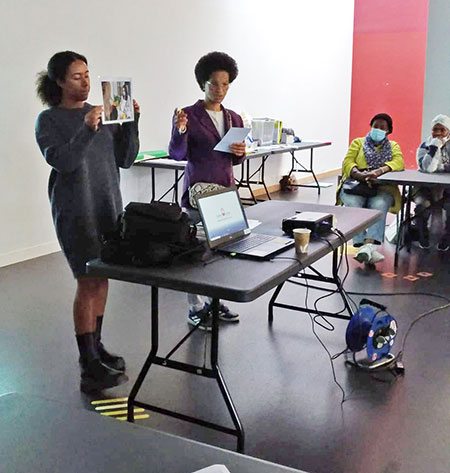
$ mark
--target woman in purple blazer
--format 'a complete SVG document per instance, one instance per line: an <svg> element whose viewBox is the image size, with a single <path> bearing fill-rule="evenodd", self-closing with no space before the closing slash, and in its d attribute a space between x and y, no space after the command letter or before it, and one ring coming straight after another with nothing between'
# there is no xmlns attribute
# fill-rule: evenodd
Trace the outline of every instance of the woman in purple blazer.
<svg viewBox="0 0 450 473"><path fill-rule="evenodd" d="M200 182L217 184L226 187L234 186L233 166L241 163L245 157L245 142L233 143L230 147L231 153L216 151L213 149L231 127L244 127L241 117L233 111L225 109L222 105L230 85L238 75L238 68L235 60L223 52L212 52L200 58L195 68L195 74L197 82L204 93L204 99L197 101L194 105L175 111L173 118L172 134L169 146L169 156L176 160L187 160L187 164L184 177L182 204L187 210L194 221L199 221L199 214L192 206L189 200L189 190L192 185ZM204 301L200 296L188 294L189 305L188 324L197 325L202 329L210 329L210 300ZM236 323L240 316L221 303L219 315L221 320Z"/></svg>

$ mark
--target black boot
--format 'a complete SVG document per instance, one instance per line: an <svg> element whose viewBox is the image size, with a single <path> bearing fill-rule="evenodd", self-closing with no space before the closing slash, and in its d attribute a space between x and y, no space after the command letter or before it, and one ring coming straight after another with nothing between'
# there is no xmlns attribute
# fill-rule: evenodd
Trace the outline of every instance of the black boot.
<svg viewBox="0 0 450 473"><path fill-rule="evenodd" d="M117 355L112 354L107 351L101 341L101 332L102 328L103 316L98 316L96 320L96 330L95 334L97 345L98 352L100 357L101 361L108 366L118 371L125 372L125 362L124 358Z"/></svg>
<svg viewBox="0 0 450 473"><path fill-rule="evenodd" d="M100 359L96 344L95 332L80 335L76 335L77 342L80 354L81 379L80 388L82 392L101 391L105 389L120 385L128 381L128 377L121 372L114 369L103 363Z"/></svg>

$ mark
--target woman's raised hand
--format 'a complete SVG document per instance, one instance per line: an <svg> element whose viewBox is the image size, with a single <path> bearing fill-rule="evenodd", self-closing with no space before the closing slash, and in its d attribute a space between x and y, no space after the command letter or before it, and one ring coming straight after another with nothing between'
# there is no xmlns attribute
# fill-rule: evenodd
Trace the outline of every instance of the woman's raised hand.
<svg viewBox="0 0 450 473"><path fill-rule="evenodd" d="M187 128L188 117L186 113L181 109L175 109L174 114L174 124L178 129L181 132L185 132Z"/></svg>
<svg viewBox="0 0 450 473"><path fill-rule="evenodd" d="M100 122L103 109L103 107L101 106L95 106L85 115L84 119L86 126L87 126L94 131L98 131L98 126Z"/></svg>
<svg viewBox="0 0 450 473"><path fill-rule="evenodd" d="M230 145L230 151L236 156L240 157L244 155L245 153L246 147L245 142L235 142Z"/></svg>
<svg viewBox="0 0 450 473"><path fill-rule="evenodd" d="M135 115L139 115L140 113L140 107L138 103L133 98L133 103L134 113Z"/></svg>

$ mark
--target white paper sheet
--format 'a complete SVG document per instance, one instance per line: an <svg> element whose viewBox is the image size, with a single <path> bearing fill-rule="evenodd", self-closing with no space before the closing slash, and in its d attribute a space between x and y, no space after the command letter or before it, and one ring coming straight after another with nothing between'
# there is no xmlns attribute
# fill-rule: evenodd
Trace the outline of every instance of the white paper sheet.
<svg viewBox="0 0 450 473"><path fill-rule="evenodd" d="M231 127L221 140L214 148L215 151L230 152L230 145L237 142L243 142L251 129L249 128Z"/></svg>
<svg viewBox="0 0 450 473"><path fill-rule="evenodd" d="M230 472L226 467L225 465L215 464L217 465L212 465L206 468L199 470L193 473L230 473Z"/></svg>
<svg viewBox="0 0 450 473"><path fill-rule="evenodd" d="M250 229L254 229L255 228L261 224L261 221L253 219L247 219L248 225Z"/></svg>

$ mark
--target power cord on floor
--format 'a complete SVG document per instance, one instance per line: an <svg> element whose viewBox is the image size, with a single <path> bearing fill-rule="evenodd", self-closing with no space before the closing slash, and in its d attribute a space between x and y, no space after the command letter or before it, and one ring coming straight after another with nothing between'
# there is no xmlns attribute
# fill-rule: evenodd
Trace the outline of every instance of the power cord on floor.
<svg viewBox="0 0 450 473"><path fill-rule="evenodd" d="M314 311L320 313L313 316L311 312L307 312L310 318L312 326L312 332L327 354L329 359L332 371L333 379L335 383L341 391L342 395L341 405L346 401L346 394L341 384L338 382L334 365L334 360L349 351L347 348L336 354L332 355L325 344L317 333L315 329L316 324L329 331L333 331L335 329L333 325L320 311L317 306L319 301L338 292L339 286L335 289L331 290L327 289L328 294L320 297L314 302ZM336 268L336 273L338 273L342 265L345 254L346 268L346 273L341 283L340 281L340 289L343 290L342 285L349 273L349 265L346 248L347 248L347 243L344 235L338 230L333 228L332 231L339 239L343 245L343 247ZM303 274L304 284L298 283L300 285L306 288L305 297L305 307L308 311L308 299L310 287L304 266L300 270ZM332 251L335 251L331 243L325 238L321 237L319 238L328 245ZM273 259L289 259L298 261L300 263L297 259L288 257L276 257ZM317 321L318 318L322 318L328 325L328 327ZM320 290L321 288L316 288Z"/></svg>
<svg viewBox="0 0 450 473"><path fill-rule="evenodd" d="M331 355L331 354L326 346L317 333L315 329L315 322L314 318L309 310L308 314L310 318L312 326L312 331L314 335L321 345L327 354L330 362L332 371L333 379L335 383L338 387L342 393L341 406L346 399L345 396L345 391L337 379L334 365L333 360L343 354L345 350L335 355ZM305 303L305 308L308 310L308 302L309 288L308 283L305 277L306 284ZM305 276L305 271L303 267L303 272Z"/></svg>
<svg viewBox="0 0 450 473"><path fill-rule="evenodd" d="M337 266L337 273L339 272L345 253L346 271L344 278L341 280L340 288L345 297L353 304L355 312L359 307L349 295L372 296L388 296L409 295L436 297L446 300L447 304L434 308L420 314L411 322L406 331L397 357L395 357L397 372L403 371L402 359L407 339L414 325L422 319L439 311L444 310L450 307L450 298L439 294L427 292L409 292L379 293L375 292L367 293L352 291L346 291L343 286L348 275L350 267L348 259L347 248L347 243L343 234L338 230L334 228L331 230L336 234L343 244L340 257ZM338 386L342 393L341 405L347 400L345 391L337 379L333 361L343 355L351 352L347 347L339 353L332 355L315 330L315 324L319 325L326 330L331 331L335 328L324 315L318 314L314 316L308 311L312 326L312 331L314 335L328 355L331 365L334 383ZM305 308L308 310L308 299L310 287L306 275L305 269L303 266L300 271L303 273L305 284L296 283L306 288L305 299ZM317 305L319 301L336 293L339 289L316 288L329 292L324 296L319 297L314 303L315 312L319 312ZM288 259L297 261L300 263L298 259L287 257L277 257L273 259ZM317 321L319 317L326 321L328 327ZM320 238L325 242L334 250L330 242L324 238ZM357 367L358 364L355 357L355 353L353 353L354 363ZM374 379L381 382L387 381L377 378L371 374ZM394 376L396 376L396 371L391 371Z"/></svg>

